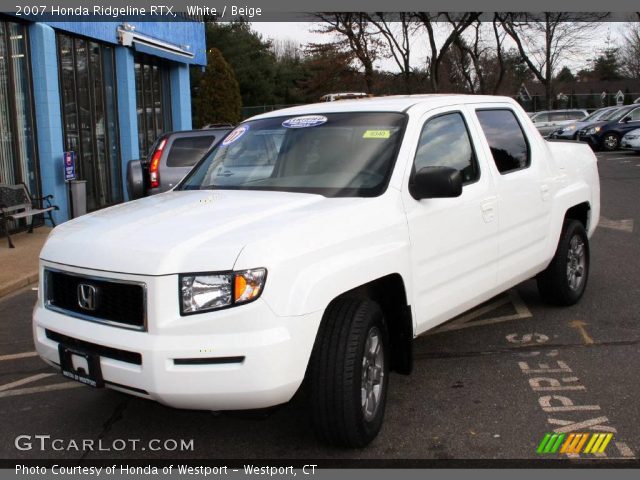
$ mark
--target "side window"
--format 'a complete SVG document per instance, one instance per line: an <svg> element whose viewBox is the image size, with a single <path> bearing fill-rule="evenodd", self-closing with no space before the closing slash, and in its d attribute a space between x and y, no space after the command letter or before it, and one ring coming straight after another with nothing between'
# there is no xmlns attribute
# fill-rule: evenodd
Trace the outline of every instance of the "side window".
<svg viewBox="0 0 640 480"><path fill-rule="evenodd" d="M476 181L479 177L479 170L473 147L464 119L458 111L438 116L427 121L421 133L418 147L414 161L414 168L416 172L425 167L442 166L454 168L460 171L465 184Z"/></svg>
<svg viewBox="0 0 640 480"><path fill-rule="evenodd" d="M640 121L640 108L636 108L638 109L633 110L629 116L631 116L631 121Z"/></svg>
<svg viewBox="0 0 640 480"><path fill-rule="evenodd" d="M197 161L201 159L215 140L215 136L205 136L199 136L179 138L174 140L167 158L167 167L192 167Z"/></svg>
<svg viewBox="0 0 640 480"><path fill-rule="evenodd" d="M568 119L567 114L564 112L551 112L549 115L549 119L551 122L556 121L563 121Z"/></svg>
<svg viewBox="0 0 640 480"><path fill-rule="evenodd" d="M490 148L496 166L500 173L503 174L526 168L530 165L529 147L523 131L513 112L508 109L495 109L493 110L477 110L476 113Z"/></svg>
<svg viewBox="0 0 640 480"><path fill-rule="evenodd" d="M539 113L541 114L534 115L532 119L534 122L535 123L542 123L547 122L549 121L549 117L548 113Z"/></svg>
<svg viewBox="0 0 640 480"><path fill-rule="evenodd" d="M569 119L574 120L579 120L585 118L585 115L581 112L570 112L569 115Z"/></svg>

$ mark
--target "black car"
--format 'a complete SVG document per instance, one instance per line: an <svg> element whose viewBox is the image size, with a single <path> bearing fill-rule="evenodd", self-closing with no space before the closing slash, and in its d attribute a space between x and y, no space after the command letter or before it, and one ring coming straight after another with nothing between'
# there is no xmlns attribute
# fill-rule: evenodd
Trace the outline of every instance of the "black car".
<svg viewBox="0 0 640 480"><path fill-rule="evenodd" d="M633 105L621 107L609 120L592 123L588 126L581 129L578 133L578 140L587 142L594 150L598 150L602 149L608 151L617 150L620 146L620 142L623 136L628 132L635 129L640 128L640 105Z"/></svg>

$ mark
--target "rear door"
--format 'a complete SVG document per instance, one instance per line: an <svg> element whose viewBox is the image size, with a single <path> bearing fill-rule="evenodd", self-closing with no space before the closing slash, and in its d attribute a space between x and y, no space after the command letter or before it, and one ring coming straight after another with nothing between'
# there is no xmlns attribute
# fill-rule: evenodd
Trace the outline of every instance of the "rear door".
<svg viewBox="0 0 640 480"><path fill-rule="evenodd" d="M502 289L531 277L547 261L545 248L547 244L551 209L551 175L545 155L549 154L541 139L530 136L524 114L507 104L475 105L476 120L483 135L481 146L490 161L498 197L499 231L498 287Z"/></svg>
<svg viewBox="0 0 640 480"><path fill-rule="evenodd" d="M492 178L488 173L486 158L477 151L477 131L470 127L468 119L469 112L465 106L443 108L430 111L421 118L419 139L414 140L417 144L412 166L412 173L429 166L446 166L455 168L462 172L464 184L461 196L454 198L440 198L416 200L409 194L407 188L403 189L403 201L406 211L411 242L413 273L412 297L418 332L422 332L466 310L486 298L495 286L497 270L498 236L497 201Z"/></svg>

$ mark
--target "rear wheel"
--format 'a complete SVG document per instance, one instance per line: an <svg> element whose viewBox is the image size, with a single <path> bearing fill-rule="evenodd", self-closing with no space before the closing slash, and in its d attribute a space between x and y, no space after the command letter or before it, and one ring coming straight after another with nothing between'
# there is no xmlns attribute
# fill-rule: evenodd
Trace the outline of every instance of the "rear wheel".
<svg viewBox="0 0 640 480"><path fill-rule="evenodd" d="M602 146L604 150L609 151L613 151L619 149L620 139L618 135L614 133L607 133L603 138L602 142Z"/></svg>
<svg viewBox="0 0 640 480"><path fill-rule="evenodd" d="M370 300L342 299L332 303L326 311L311 359L310 372L311 399L314 425L318 435L330 444L355 448L364 447L376 437L382 425L386 403L389 369L388 335L382 311L376 303Z"/></svg>
<svg viewBox="0 0 640 480"><path fill-rule="evenodd" d="M563 229L556 253L552 261L545 271L538 275L537 283L540 294L548 303L567 306L575 304L582 296L585 290L588 278L590 262L588 238L584 226L578 221L569 219L564 222Z"/></svg>

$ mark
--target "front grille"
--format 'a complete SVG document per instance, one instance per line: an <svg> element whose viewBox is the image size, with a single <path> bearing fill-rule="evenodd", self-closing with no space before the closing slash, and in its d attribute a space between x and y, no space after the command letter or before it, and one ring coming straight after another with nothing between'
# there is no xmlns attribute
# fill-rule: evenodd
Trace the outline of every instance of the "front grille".
<svg viewBox="0 0 640 480"><path fill-rule="evenodd" d="M88 320L110 324L121 327L139 330L144 330L146 325L145 318L146 299L144 284L132 283L101 278L84 276L46 269L45 274L45 299L47 308ZM90 308L82 307L79 289L80 284L88 285L93 292Z"/></svg>

